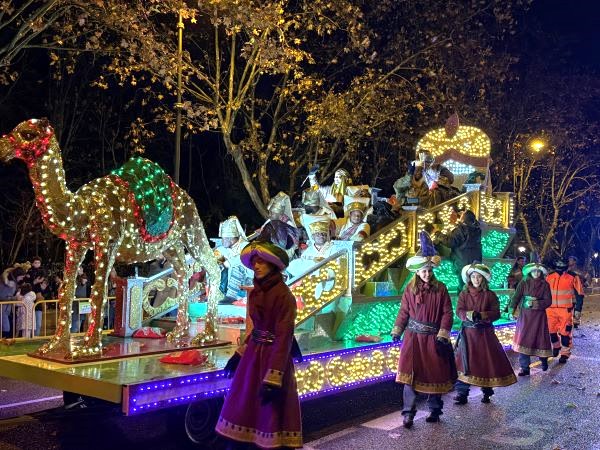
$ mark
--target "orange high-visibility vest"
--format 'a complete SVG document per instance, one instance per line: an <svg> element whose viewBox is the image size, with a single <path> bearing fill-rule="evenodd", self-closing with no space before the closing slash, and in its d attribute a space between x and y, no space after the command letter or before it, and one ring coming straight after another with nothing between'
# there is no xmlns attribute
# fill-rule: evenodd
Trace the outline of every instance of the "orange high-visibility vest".
<svg viewBox="0 0 600 450"><path fill-rule="evenodd" d="M561 275L556 272L552 272L546 279L550 286L552 295L552 303L551 307L566 308L571 308L576 301L575 294L583 295L583 288L579 277L569 272L565 272Z"/></svg>

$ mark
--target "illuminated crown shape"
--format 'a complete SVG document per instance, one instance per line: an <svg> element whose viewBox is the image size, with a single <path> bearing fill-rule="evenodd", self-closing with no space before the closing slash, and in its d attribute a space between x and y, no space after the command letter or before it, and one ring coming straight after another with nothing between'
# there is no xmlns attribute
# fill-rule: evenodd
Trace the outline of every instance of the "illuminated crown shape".
<svg viewBox="0 0 600 450"><path fill-rule="evenodd" d="M437 162L442 163L451 159L462 163L469 164L478 167L487 166L491 149L491 142L489 138L481 129L471 126L459 125L458 117L455 113L448 120L445 127L436 129L429 132L418 141L416 151L426 150L430 151L435 158Z"/></svg>

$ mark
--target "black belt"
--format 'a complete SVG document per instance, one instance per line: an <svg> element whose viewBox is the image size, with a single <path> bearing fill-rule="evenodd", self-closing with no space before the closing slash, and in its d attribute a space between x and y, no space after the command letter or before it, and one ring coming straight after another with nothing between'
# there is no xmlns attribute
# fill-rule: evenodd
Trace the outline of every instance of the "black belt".
<svg viewBox="0 0 600 450"><path fill-rule="evenodd" d="M424 322L420 321L410 318L408 324L407 329L415 333L422 334L434 335L438 333L439 329L436 323Z"/></svg>
<svg viewBox="0 0 600 450"><path fill-rule="evenodd" d="M468 320L462 322L461 328L458 334L455 346L460 352L462 365L463 367L463 373L468 376L469 374L468 347L468 341L464 332L464 329L468 328L473 329L480 329L491 328L493 327L492 323L484 322L473 322Z"/></svg>
<svg viewBox="0 0 600 450"><path fill-rule="evenodd" d="M268 331L263 330L253 329L251 333L251 336L254 342L258 343L267 344L273 344L275 338L274 334Z"/></svg>

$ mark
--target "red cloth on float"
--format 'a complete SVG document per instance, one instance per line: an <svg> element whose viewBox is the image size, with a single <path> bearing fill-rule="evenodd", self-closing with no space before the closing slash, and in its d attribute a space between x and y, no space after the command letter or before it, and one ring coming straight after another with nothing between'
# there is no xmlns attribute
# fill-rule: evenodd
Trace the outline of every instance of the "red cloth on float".
<svg viewBox="0 0 600 450"><path fill-rule="evenodd" d="M198 350L193 349L191 350L187 350L171 353L159 359L159 361L163 363L173 364L190 365L200 365L206 363L209 357Z"/></svg>

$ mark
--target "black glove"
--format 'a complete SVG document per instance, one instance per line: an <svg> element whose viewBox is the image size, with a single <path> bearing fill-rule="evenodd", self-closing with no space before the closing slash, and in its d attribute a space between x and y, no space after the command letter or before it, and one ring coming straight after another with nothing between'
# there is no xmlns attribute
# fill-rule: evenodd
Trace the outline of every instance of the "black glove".
<svg viewBox="0 0 600 450"><path fill-rule="evenodd" d="M392 334L392 338L393 342L399 342L401 339L401 335L399 334Z"/></svg>
<svg viewBox="0 0 600 450"><path fill-rule="evenodd" d="M477 322L482 320L482 316L480 312L476 311L475 310L472 314L472 318L474 322Z"/></svg>
<svg viewBox="0 0 600 450"><path fill-rule="evenodd" d="M263 384L260 391L261 403L264 405L272 402L280 395L281 391L279 387L268 384Z"/></svg>
<svg viewBox="0 0 600 450"><path fill-rule="evenodd" d="M440 336L436 338L435 346L436 348L436 353L441 357L447 357L448 353L448 350L451 349L449 341L445 338Z"/></svg>
<svg viewBox="0 0 600 450"><path fill-rule="evenodd" d="M235 352L234 353L230 358L227 363L224 369L225 376L228 378L232 378L238 366L241 359L241 355L239 353Z"/></svg>

